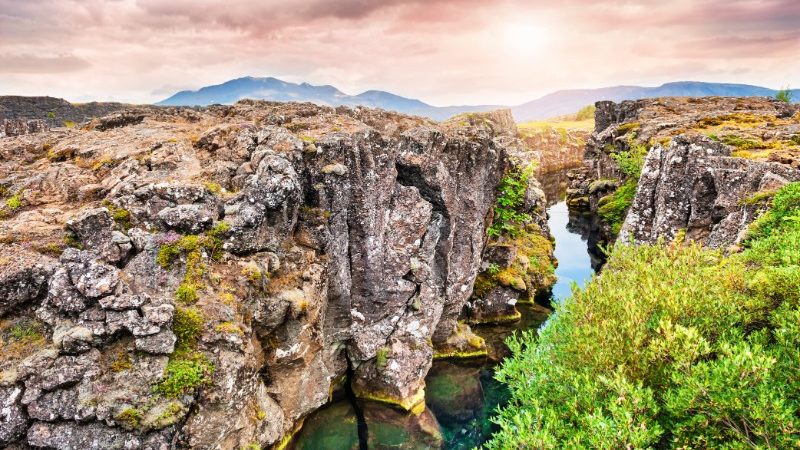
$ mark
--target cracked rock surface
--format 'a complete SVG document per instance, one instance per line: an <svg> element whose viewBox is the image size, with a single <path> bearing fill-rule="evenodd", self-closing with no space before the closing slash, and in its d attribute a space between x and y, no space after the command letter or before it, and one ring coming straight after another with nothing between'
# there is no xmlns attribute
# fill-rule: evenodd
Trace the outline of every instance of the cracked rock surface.
<svg viewBox="0 0 800 450"><path fill-rule="evenodd" d="M305 416L327 402L331 391L349 381L357 395L411 409L423 398L424 380L435 352L470 333L459 319L481 265L498 184L507 166L509 148L517 144L513 123L489 127L482 121L440 123L383 111L246 101L201 109L149 108L117 112L72 129L33 129L0 138L0 194L19 202L14 208L3 207L0 233L0 446L19 448L94 449L241 448L256 444L266 447L284 439Z"/></svg>

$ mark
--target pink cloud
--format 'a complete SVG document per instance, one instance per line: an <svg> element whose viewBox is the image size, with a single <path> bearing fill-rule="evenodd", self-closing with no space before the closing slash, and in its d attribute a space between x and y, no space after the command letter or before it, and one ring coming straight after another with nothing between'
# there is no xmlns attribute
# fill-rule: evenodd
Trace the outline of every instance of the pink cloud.
<svg viewBox="0 0 800 450"><path fill-rule="evenodd" d="M144 102L160 100L169 89L193 88L245 75L275 76L294 81L333 84L350 93L381 88L434 103L519 103L555 89L623 84L652 84L678 79L744 82L773 86L800 83L795 77L800 73L800 2L793 0L563 0L556 2L541 0L266 0L258 2L239 0L25 0L0 0L0 93L57 95L73 99L109 99Z"/></svg>

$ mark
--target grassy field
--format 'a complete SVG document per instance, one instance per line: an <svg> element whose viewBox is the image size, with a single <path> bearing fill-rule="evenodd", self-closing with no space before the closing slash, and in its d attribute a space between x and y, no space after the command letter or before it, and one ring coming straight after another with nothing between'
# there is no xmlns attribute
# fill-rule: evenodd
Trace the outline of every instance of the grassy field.
<svg viewBox="0 0 800 450"><path fill-rule="evenodd" d="M518 124L518 128L523 132L539 132L549 129L576 130L592 132L594 128L594 106L592 105L581 109L577 113L564 116L561 116L539 121L526 122Z"/></svg>

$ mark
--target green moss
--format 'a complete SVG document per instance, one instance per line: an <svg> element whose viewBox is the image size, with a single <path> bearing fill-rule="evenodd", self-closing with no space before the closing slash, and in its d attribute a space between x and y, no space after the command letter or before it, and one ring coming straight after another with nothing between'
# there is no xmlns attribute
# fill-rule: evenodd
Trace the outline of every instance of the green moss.
<svg viewBox="0 0 800 450"><path fill-rule="evenodd" d="M382 393L363 390L356 385L354 385L353 390L356 397L360 399L378 402L407 411L413 411L417 410L419 405L424 405L425 397L425 390L421 388L411 396L407 398L400 398Z"/></svg>
<svg viewBox="0 0 800 450"><path fill-rule="evenodd" d="M201 311L195 308L187 308L177 307L173 320L173 332L176 336L175 352L171 355L162 379L156 386L156 391L169 398L176 398L192 392L198 388L209 384L214 370L214 366L205 355L196 351L197 344L203 331L205 320Z"/></svg>
<svg viewBox="0 0 800 450"><path fill-rule="evenodd" d="M152 424L153 428L158 429L164 428L173 424L179 421L185 412L185 408L180 402L171 402L159 415Z"/></svg>
<svg viewBox="0 0 800 450"><path fill-rule="evenodd" d="M175 243L161 245L156 260L163 269L169 269L181 255L185 255L186 261L186 272L183 280L176 292L176 301L182 304L192 304L199 299L198 291L203 288L202 279L206 271L206 266L202 260L202 254L204 250L210 254L213 260L221 260L223 252L223 245L222 238L231 229L226 222L219 222L203 235L187 235L182 237Z"/></svg>
<svg viewBox="0 0 800 450"><path fill-rule="evenodd" d="M624 135L630 132L637 132L641 127L641 123L637 122L630 122L628 123L624 123L620 125L617 129L618 136Z"/></svg>
<svg viewBox="0 0 800 450"><path fill-rule="evenodd" d="M115 222L122 230L126 232L132 227L131 220L131 216L130 212L126 208L118 207L109 201L103 202L104 206L108 209L110 214L112 218Z"/></svg>
<svg viewBox="0 0 800 450"><path fill-rule="evenodd" d="M123 372L131 369L134 367L130 356L127 352L122 351L118 353L116 359L112 363L110 367L111 371L115 373Z"/></svg>
<svg viewBox="0 0 800 450"><path fill-rule="evenodd" d="M137 428L140 424L142 419L142 414L138 409L129 407L118 413L115 417L116 422L125 429L129 430L133 430Z"/></svg>
<svg viewBox="0 0 800 450"><path fill-rule="evenodd" d="M177 398L183 395L192 393L196 389L210 384L214 368L213 364L203 355L198 352L178 358L171 358L166 367L163 379L157 384L157 392L169 398Z"/></svg>
<svg viewBox="0 0 800 450"><path fill-rule="evenodd" d="M388 362L389 350L387 347L382 347L377 350L375 360L375 364L376 368L379 372L384 370Z"/></svg>
<svg viewBox="0 0 800 450"><path fill-rule="evenodd" d="M177 338L175 347L175 351L179 353L192 351L196 346L202 333L204 328L205 320L203 313L198 309L193 307L177 307L173 319L173 332Z"/></svg>
<svg viewBox="0 0 800 450"><path fill-rule="evenodd" d="M472 325L478 325L499 324L514 323L519 321L523 317L519 311L515 311L513 314L476 319L477 318L471 318L467 321ZM482 352L477 352L478 355L486 355L486 349ZM474 354L469 353L470 357Z"/></svg>
<svg viewBox="0 0 800 450"><path fill-rule="evenodd" d="M20 192L5 200L6 207L11 211L15 211L22 207L22 201L21 192Z"/></svg>
<svg viewBox="0 0 800 450"><path fill-rule="evenodd" d="M614 235L617 235L620 231L628 210L632 204L636 194L637 186L636 180L628 180L613 193L601 199L598 203L598 214L603 221L609 225Z"/></svg>
<svg viewBox="0 0 800 450"><path fill-rule="evenodd" d="M626 179L613 193L601 199L598 203L598 215L611 229L613 235L617 235L620 231L628 210L632 204L636 194L638 182L647 152L646 145L638 144L631 140L629 142L630 150L616 153L612 155Z"/></svg>
<svg viewBox="0 0 800 450"><path fill-rule="evenodd" d="M209 192L215 195L219 195L222 191L222 189L221 185L215 182L208 182L204 184L205 189Z"/></svg>
<svg viewBox="0 0 800 450"><path fill-rule="evenodd" d="M479 274L473 286L473 298L483 298L493 289L500 285L514 288L521 291L541 290L547 288L555 282L555 271L551 258L554 249L552 241L544 235L541 229L538 225L532 223L520 228L515 237L505 237L502 245L514 248L517 256L508 268L502 268L496 265L490 265L487 270Z"/></svg>
<svg viewBox="0 0 800 450"><path fill-rule="evenodd" d="M175 294L176 300L179 304L189 305L194 303L199 300L198 287L196 284L184 280L181 284L177 289Z"/></svg>
<svg viewBox="0 0 800 450"><path fill-rule="evenodd" d="M69 247L80 249L83 249L83 246L80 240L71 232L66 232L64 238L64 244Z"/></svg>

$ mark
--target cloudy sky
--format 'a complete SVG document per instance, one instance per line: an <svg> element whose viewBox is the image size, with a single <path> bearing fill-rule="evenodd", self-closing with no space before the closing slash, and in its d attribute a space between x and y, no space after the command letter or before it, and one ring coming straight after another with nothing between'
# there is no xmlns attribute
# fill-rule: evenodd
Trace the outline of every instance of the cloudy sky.
<svg viewBox="0 0 800 450"><path fill-rule="evenodd" d="M620 84L656 85L666 81L691 80L750 83L776 88L789 84L800 88L800 0L253 0L0 0L0 94L53 95L74 101L111 100L152 103L177 91L217 83L241 76L274 76L288 81L335 85L350 95L369 89L383 89L436 104L521 103L557 89L598 87Z"/></svg>

